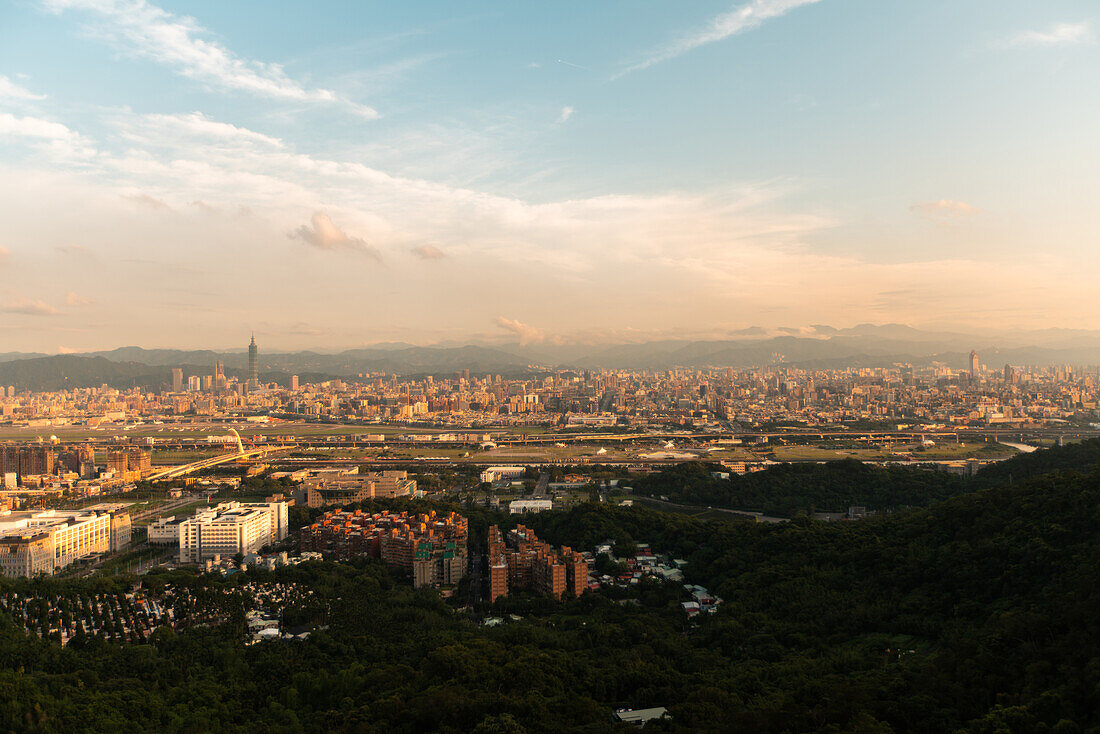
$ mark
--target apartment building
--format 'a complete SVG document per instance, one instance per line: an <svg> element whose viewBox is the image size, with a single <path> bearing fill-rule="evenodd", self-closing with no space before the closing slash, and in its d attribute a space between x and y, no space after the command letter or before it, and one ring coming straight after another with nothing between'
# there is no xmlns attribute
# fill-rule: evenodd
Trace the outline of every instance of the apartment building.
<svg viewBox="0 0 1100 734"><path fill-rule="evenodd" d="M467 574L467 559L468 524L465 517L456 513L438 514L434 511L425 514L413 515L385 511L372 514L356 510L328 512L312 525L302 528L299 536L301 550L321 552L330 557L341 559L364 555L380 559L388 565L412 572L414 587L455 584Z"/></svg>
<svg viewBox="0 0 1100 734"><path fill-rule="evenodd" d="M305 483L307 506L313 508L352 504L375 498L393 498L417 495L417 482L409 478L406 471L388 470L378 472L311 479Z"/></svg>
<svg viewBox="0 0 1100 734"><path fill-rule="evenodd" d="M526 590L560 599L568 593L579 597L588 587L588 566L582 555L565 545L557 549L537 538L533 531L519 524L504 537L496 526L490 526L488 534L490 601L494 601L512 590Z"/></svg>
<svg viewBox="0 0 1100 734"><path fill-rule="evenodd" d="M50 575L79 559L87 556L121 549L130 542L130 516L125 511L48 510L33 512L6 512L0 515L0 572L9 577L29 577L41 574Z"/></svg>

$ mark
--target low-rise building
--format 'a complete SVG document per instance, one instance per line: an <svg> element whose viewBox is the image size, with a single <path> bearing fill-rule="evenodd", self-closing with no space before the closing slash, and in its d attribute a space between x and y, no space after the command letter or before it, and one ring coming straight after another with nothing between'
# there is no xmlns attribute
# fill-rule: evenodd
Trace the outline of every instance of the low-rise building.
<svg viewBox="0 0 1100 734"><path fill-rule="evenodd" d="M536 513L553 509L553 502L548 499L528 499L524 500L515 500L509 503L509 514L519 514Z"/></svg>

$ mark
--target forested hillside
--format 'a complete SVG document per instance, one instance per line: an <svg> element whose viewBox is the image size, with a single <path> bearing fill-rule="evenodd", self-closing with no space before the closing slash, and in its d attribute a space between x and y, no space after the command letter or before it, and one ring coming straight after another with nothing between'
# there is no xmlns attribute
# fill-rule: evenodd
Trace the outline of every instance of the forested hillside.
<svg viewBox="0 0 1100 734"><path fill-rule="evenodd" d="M850 505L865 506L875 511L924 506L972 489L964 478L929 470L904 467L878 467L852 460L822 463L779 464L764 471L740 475L733 474L727 479L714 478L713 473L729 471L720 465L697 462L683 463L633 481L634 493L654 497L667 497L674 502L725 507L787 517L803 512L845 512Z"/></svg>
<svg viewBox="0 0 1100 734"><path fill-rule="evenodd" d="M649 731L856 732L1085 732L1100 726L1100 473L1089 471L1033 478L958 495L925 507L855 522L821 523L802 517L782 525L699 520L647 510L593 504L523 518L546 540L586 548L605 540L645 542L686 561L687 581L703 584L725 599L717 614L688 620L680 610L681 586L647 581L627 599L593 592L562 604L523 595L498 602L497 614L521 617L494 628L482 627L431 591L417 592L376 563L305 565L276 572L252 572L227 579L176 574L144 576L144 585L189 584L198 600L259 578L312 588L313 602L292 614L297 621L319 617L328 626L305 641L272 641L246 647L239 602L226 602L220 625L157 632L149 644L118 644L94 638L65 646L28 636L0 615L0 727L14 731L372 731L513 732L608 731L614 707L667 706L672 720L648 726ZM0 594L54 594L129 581L4 581ZM1055 450L1050 460L1067 469L1076 453Z"/></svg>
<svg viewBox="0 0 1100 734"><path fill-rule="evenodd" d="M990 486L1013 481L1018 481L1054 472L1065 471L1088 472L1100 462L1100 437L1075 443L1070 443L1052 450L1043 450L1018 455L1008 460L984 467L978 474L982 484Z"/></svg>

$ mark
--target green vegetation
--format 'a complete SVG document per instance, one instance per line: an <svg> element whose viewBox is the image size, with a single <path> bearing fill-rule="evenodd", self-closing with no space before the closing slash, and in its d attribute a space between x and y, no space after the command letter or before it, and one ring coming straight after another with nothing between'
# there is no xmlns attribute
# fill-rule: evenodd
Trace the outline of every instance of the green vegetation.
<svg viewBox="0 0 1100 734"><path fill-rule="evenodd" d="M648 581L629 591L590 593L561 603L521 594L498 602L492 613L521 617L496 627L479 627L461 608L466 599L441 600L433 590L415 591L376 562L318 563L224 578L176 572L141 577L151 592L166 585L185 586L196 603L216 607L218 624L159 629L146 643L116 643L98 635L67 646L30 636L0 613L0 728L24 731L157 731L598 732L612 730L609 713L617 707L667 706L672 720L647 726L650 731L1059 733L1096 731L1100 723L1100 482L1094 445L1013 458L1011 484L996 482L996 471L969 481L934 472L881 470L846 461L821 467L788 466L741 478L737 491L786 497L797 506L831 497L847 503L852 492L893 505L926 496L929 506L848 523L820 523L803 516L781 525L696 518L592 503L522 518L545 540L585 548L612 538L621 550L638 541L686 561L686 581L704 585L725 600L717 613L688 620L680 610L681 586ZM284 610L284 624L318 625L309 639L245 644L243 595L226 592L254 581L278 581L312 589L311 601ZM16 593L48 597L125 590L129 578L2 582L0 598ZM707 466L688 464L653 476L652 481L694 492L713 491ZM477 509L470 514L474 547L483 541L484 526L503 517ZM294 507L293 526L316 512ZM429 506L421 500L386 505L412 509ZM620 570L605 557L604 570Z"/></svg>
<svg viewBox="0 0 1100 734"><path fill-rule="evenodd" d="M762 512L768 515L791 517L800 512L844 512L851 505L865 506L872 510L885 510L913 506L924 506L968 490L966 479L939 472L905 467L875 467L849 459L821 464L781 464L764 471L722 479L713 477L714 472L729 472L720 465L689 461L633 481L635 494L667 498L674 502Z"/></svg>

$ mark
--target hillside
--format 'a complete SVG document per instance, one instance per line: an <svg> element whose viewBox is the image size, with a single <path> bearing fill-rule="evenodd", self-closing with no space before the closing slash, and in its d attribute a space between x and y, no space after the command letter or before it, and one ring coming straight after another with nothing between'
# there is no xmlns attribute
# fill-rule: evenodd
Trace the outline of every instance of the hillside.
<svg viewBox="0 0 1100 734"><path fill-rule="evenodd" d="M800 512L844 512L852 505L863 506L874 512L924 506L973 489L964 478L924 469L901 467L879 467L848 459L823 463L782 464L741 476L732 473L728 479L714 478L713 472L729 472L721 465L698 462L686 462L634 480L633 487L636 494L653 497L665 497L674 502L762 512L768 515L791 517Z"/></svg>
<svg viewBox="0 0 1100 734"><path fill-rule="evenodd" d="M509 621L497 627L479 627L461 610L462 596L449 605L430 591L417 592L376 562L307 564L282 571L199 577L180 572L145 577L147 588L183 583L196 603L221 605L220 624L157 632L147 645L88 638L66 647L24 635L0 612L0 728L27 731L169 730L173 731L598 732L612 730L609 711L619 707L667 706L672 717L647 731L1058 733L1096 731L1100 717L1100 472L1065 471L951 497L923 508L850 523L820 523L801 518L783 525L698 520L641 509L592 504L523 518L543 539L582 548L613 538L621 547L638 540L686 561L687 582L702 584L725 600L717 614L688 621L680 610L681 586L655 582L560 603L523 594L499 601L492 613ZM322 618L325 625L306 640L242 645L245 583L275 582L306 585L314 593L293 619ZM17 591L44 595L128 588L127 578L1 583L0 599ZM1047 459L1076 470L1074 452L1055 448ZM471 524L515 521L476 509Z"/></svg>

